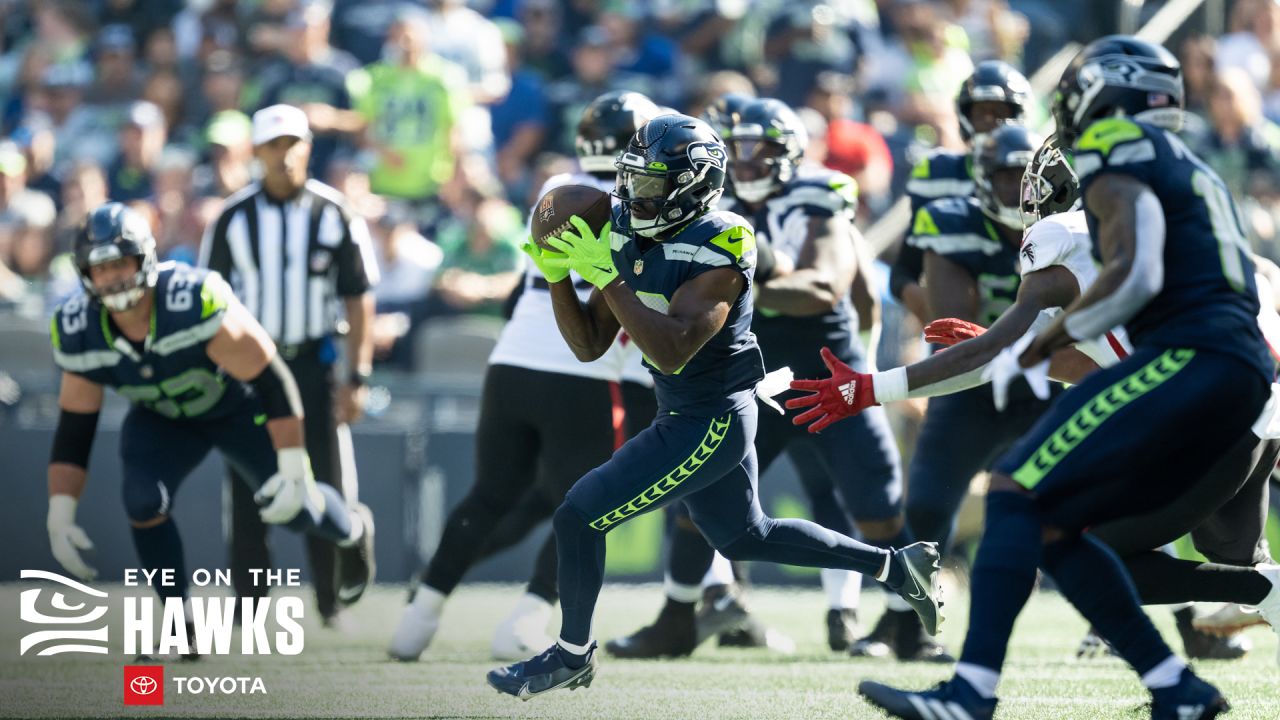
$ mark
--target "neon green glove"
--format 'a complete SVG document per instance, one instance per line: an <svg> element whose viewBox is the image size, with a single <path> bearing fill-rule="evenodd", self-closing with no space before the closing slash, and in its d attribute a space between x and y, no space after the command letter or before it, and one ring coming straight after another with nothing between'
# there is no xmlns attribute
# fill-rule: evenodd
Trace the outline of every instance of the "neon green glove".
<svg viewBox="0 0 1280 720"><path fill-rule="evenodd" d="M597 237L583 219L575 215L570 218L570 222L577 228L578 233L566 232L557 237L547 239L547 244L564 253L564 259L555 258L544 261L548 266L572 269L597 288L603 289L619 275L613 262L609 238L611 231L611 223L606 223Z"/></svg>
<svg viewBox="0 0 1280 720"><path fill-rule="evenodd" d="M533 263L549 283L561 282L569 276L569 268L556 267L548 265L548 261L557 258L564 258L563 254L545 250L529 239L520 248L531 258Z"/></svg>

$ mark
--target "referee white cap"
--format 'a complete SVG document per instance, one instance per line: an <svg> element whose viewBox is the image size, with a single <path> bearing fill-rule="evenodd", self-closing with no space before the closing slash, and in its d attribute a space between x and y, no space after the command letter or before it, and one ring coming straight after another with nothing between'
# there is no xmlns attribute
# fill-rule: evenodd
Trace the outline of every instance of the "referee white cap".
<svg viewBox="0 0 1280 720"><path fill-rule="evenodd" d="M277 104L262 109L254 113L252 120L252 141L255 146L261 145L282 136L290 136L308 140L312 137L305 113L299 108L291 105Z"/></svg>

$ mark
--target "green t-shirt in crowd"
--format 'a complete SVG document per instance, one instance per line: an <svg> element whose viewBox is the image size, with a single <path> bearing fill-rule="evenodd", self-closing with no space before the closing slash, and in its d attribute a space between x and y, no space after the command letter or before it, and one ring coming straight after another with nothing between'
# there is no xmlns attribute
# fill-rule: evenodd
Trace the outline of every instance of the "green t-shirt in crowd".
<svg viewBox="0 0 1280 720"><path fill-rule="evenodd" d="M433 196L440 185L451 179L455 160L451 146L451 135L463 110L469 102L459 69L436 56L429 56L414 68L381 61L351 72L347 79L348 90L355 110L368 119L370 136L377 146L399 154L404 161L398 166L379 156L370 172L371 190L376 193L411 200L420 200Z"/></svg>

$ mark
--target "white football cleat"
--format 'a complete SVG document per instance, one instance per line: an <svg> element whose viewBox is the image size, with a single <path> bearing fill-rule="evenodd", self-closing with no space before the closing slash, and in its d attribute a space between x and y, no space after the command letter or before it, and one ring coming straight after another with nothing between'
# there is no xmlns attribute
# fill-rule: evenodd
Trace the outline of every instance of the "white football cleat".
<svg viewBox="0 0 1280 720"><path fill-rule="evenodd" d="M443 603L444 595L424 585L419 587L412 601L406 606L391 640L388 652L391 658L402 661L416 661L429 645L438 629L440 620L440 610Z"/></svg>
<svg viewBox="0 0 1280 720"><path fill-rule="evenodd" d="M1231 603L1222 604L1216 611L1197 617L1191 622L1196 630L1215 635L1224 636L1230 635L1250 626L1263 624L1267 621L1258 613L1252 612L1237 604Z"/></svg>
<svg viewBox="0 0 1280 720"><path fill-rule="evenodd" d="M525 659L552 645L555 641L546 633L554 607L544 599L532 593L523 593L512 612L496 629L491 644L491 654L494 659L507 661Z"/></svg>
<svg viewBox="0 0 1280 720"><path fill-rule="evenodd" d="M1266 577L1272 584L1271 592L1256 606L1256 610L1278 635L1280 635L1280 565L1255 565L1257 571ZM1277 663L1280 664L1280 646L1277 650Z"/></svg>

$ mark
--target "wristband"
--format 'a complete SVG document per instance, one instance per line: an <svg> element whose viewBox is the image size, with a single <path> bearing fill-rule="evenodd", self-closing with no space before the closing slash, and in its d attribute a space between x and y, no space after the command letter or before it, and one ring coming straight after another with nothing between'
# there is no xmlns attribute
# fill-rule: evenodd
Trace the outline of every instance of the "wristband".
<svg viewBox="0 0 1280 720"><path fill-rule="evenodd" d="M351 371L348 377L348 383L355 387L363 387L367 385L371 375L371 371L367 370L360 370L356 369Z"/></svg>
<svg viewBox="0 0 1280 720"><path fill-rule="evenodd" d="M908 381L905 367L900 367L885 371L871 374L875 399L880 404L908 399Z"/></svg>

